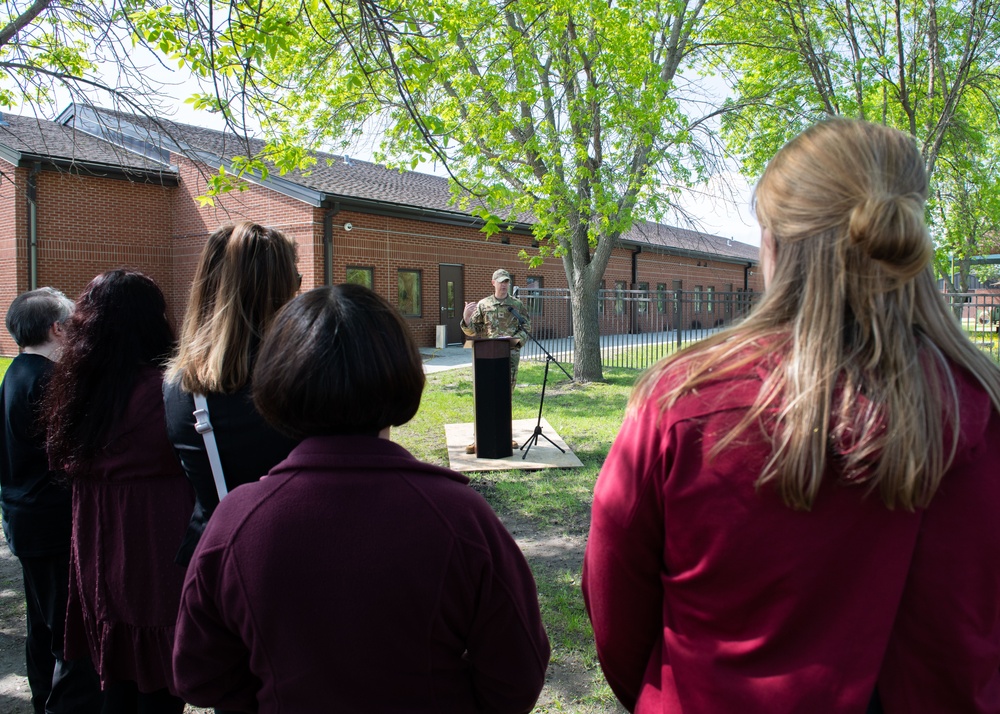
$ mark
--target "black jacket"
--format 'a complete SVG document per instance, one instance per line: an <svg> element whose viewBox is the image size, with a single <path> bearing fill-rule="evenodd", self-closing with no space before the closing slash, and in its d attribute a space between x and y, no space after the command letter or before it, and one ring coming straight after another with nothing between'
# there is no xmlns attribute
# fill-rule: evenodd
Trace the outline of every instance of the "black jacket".
<svg viewBox="0 0 1000 714"><path fill-rule="evenodd" d="M297 442L282 435L267 424L253 406L249 385L233 394L208 394L207 399L210 419L215 434L227 487L230 491L243 484L257 481L275 465L285 459ZM196 501L193 514L176 559L179 564L187 565L210 517L218 504L218 496L202 436L194 429L194 396L183 391L179 379L165 383L163 388L168 436L175 449L183 469L195 489Z"/></svg>
<svg viewBox="0 0 1000 714"><path fill-rule="evenodd" d="M11 551L16 557L34 557L69 553L71 516L71 490L61 472L50 470L45 444L44 427L38 421L38 407L54 364L44 356L32 354L20 354L11 363L0 387L0 495L4 533Z"/></svg>

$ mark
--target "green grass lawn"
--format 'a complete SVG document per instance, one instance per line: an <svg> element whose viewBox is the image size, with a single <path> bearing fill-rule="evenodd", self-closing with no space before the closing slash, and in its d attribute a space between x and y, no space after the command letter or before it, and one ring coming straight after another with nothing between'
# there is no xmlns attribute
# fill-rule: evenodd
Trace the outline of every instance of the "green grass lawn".
<svg viewBox="0 0 1000 714"><path fill-rule="evenodd" d="M571 688L546 692L536 712L615 712L614 697L601 676L580 589L580 558L588 529L593 487L602 464L621 423L628 397L638 371L605 368L606 383L581 385L569 382L558 369L550 370L543 415L583 463L583 468L471 473L472 483L520 537L551 538L573 547L559 557L527 556L537 582L544 621L553 647L552 664L576 684ZM473 421L472 369L465 368L430 375L418 415L408 424L393 430L393 438L422 460L448 466L444 425ZM522 362L513 404L513 419L537 419L544 366Z"/></svg>
<svg viewBox="0 0 1000 714"><path fill-rule="evenodd" d="M6 372L13 359L12 357L0 357L0 381Z"/></svg>

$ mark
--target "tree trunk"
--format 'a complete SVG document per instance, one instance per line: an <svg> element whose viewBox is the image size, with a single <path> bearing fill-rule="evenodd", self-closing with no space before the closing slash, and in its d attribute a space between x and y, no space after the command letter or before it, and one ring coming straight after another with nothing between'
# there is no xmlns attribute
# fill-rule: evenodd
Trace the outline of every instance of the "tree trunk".
<svg viewBox="0 0 1000 714"><path fill-rule="evenodd" d="M600 329L598 315L598 290L585 290L582 286L570 284L570 295L574 332L574 348L575 352L574 371L574 379L579 382L603 381L602 363L600 349Z"/></svg>
<svg viewBox="0 0 1000 714"><path fill-rule="evenodd" d="M959 292L964 293L970 292L969 286L969 278L971 274L971 261L965 258L958 261L959 277Z"/></svg>

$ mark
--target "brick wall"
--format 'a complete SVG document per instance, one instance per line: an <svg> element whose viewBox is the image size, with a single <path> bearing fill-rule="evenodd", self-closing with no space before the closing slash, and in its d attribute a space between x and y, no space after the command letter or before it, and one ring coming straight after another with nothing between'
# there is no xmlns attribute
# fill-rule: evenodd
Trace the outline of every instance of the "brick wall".
<svg viewBox="0 0 1000 714"><path fill-rule="evenodd" d="M26 224L27 200L22 187L27 178L27 172L0 159L0 170L3 174L0 178L0 309L4 318L13 299L26 288L27 282L26 261L22 270L18 252L26 250L26 246L21 246L17 236L22 234L26 235ZM5 328L0 328L0 354L9 355L17 355L18 347Z"/></svg>
<svg viewBox="0 0 1000 714"><path fill-rule="evenodd" d="M179 186L165 187L49 171L41 172L38 182L39 285L52 285L74 298L97 273L122 265L139 269L155 278L164 290L172 323L179 330L198 257L209 234L222 224L245 219L282 229L296 241L303 291L324 283L323 224L327 210L309 205L254 184L215 199L214 206L202 206L197 199L207 188L205 171L181 155L171 158L179 168ZM348 266L369 267L373 272L373 287L395 305L399 303L398 270L416 270L421 276L420 316L406 318L420 346L433 346L440 317L439 272L441 264L462 265L464 294L455 297L459 306L491 293L490 279L495 268L504 267L514 276L514 284L525 287L530 277L539 276L545 289L567 287L561 259L548 259L538 268L529 270L517 255L522 250L533 256L532 236L486 237L478 228L380 216L343 210L333 216L333 282L344 282ZM27 288L27 170L4 166L5 173L16 179L0 181L0 287L0 309L4 314L14 296ZM646 253L638 254L637 282L648 282L652 291L662 282L671 290L674 280L681 280L685 290L713 286L717 292L743 287L744 274L742 265ZM632 258L630 249L617 248L612 255L604 281L610 290L619 279L632 289ZM4 330L0 345L3 354L16 354L16 347ZM752 289L761 290L759 274L749 278ZM344 223L352 223L352 231L344 231Z"/></svg>
<svg viewBox="0 0 1000 714"><path fill-rule="evenodd" d="M58 287L74 300L95 276L107 270L122 267L139 270L147 274L166 292L172 278L172 266L169 248L171 187L76 175L63 172L43 171L38 176L38 285Z"/></svg>
<svg viewBox="0 0 1000 714"><path fill-rule="evenodd" d="M127 267L144 271L165 288L171 282L172 266L169 250L169 200L171 189L161 186L44 170L37 175L37 285L56 287L74 300L93 277L109 269ZM0 232L0 310L5 316L13 297L29 288L28 204L27 199L28 169L16 169L16 186L4 181L0 187L0 211L6 219ZM5 330L0 346L2 354L16 354L16 346Z"/></svg>
<svg viewBox="0 0 1000 714"><path fill-rule="evenodd" d="M418 270L421 275L421 316L407 318L419 346L434 346L435 329L440 320L440 264L458 264L463 266L464 295L456 296L457 305L481 299L492 292L491 280L493 272L500 267L506 268L514 277L515 284L523 286L529 274L543 276L545 287L567 287L561 259L548 259L540 268L529 271L517 256L521 249L534 253L531 236L510 235L510 244L504 244L498 235L488 239L478 228L448 225L342 211L333 219L333 279L336 284L345 281L347 266L373 268L373 288L394 305L398 305L398 270ZM351 232L344 231L344 223L352 223Z"/></svg>

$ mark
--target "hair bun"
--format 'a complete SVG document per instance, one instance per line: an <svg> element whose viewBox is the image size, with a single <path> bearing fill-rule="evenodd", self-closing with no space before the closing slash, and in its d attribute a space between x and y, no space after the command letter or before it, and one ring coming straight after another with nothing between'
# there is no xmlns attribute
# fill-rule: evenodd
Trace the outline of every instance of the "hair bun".
<svg viewBox="0 0 1000 714"><path fill-rule="evenodd" d="M849 232L850 242L873 260L878 261L888 272L903 280L910 279L920 273L932 259L933 250L924 219L924 203L921 197L915 194L869 197L855 206L850 213Z"/></svg>

